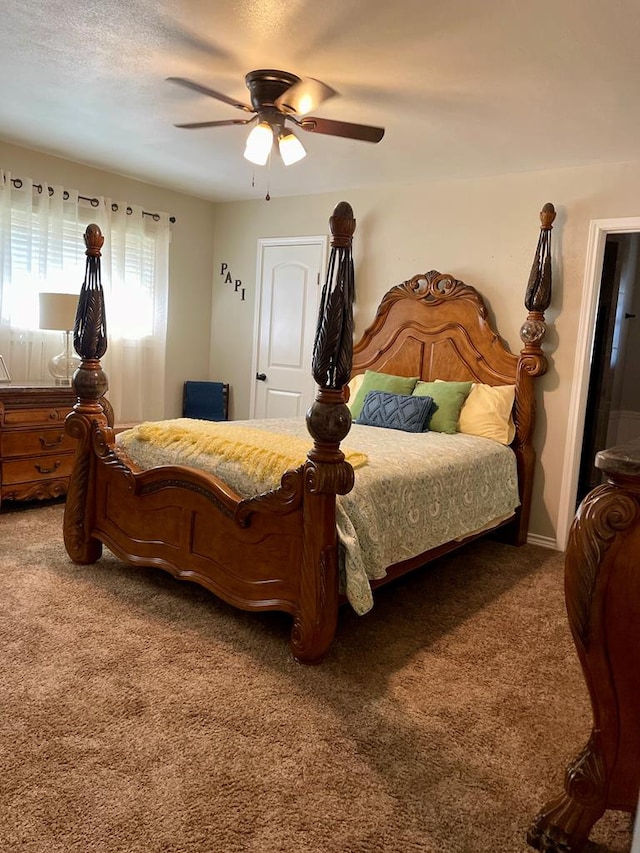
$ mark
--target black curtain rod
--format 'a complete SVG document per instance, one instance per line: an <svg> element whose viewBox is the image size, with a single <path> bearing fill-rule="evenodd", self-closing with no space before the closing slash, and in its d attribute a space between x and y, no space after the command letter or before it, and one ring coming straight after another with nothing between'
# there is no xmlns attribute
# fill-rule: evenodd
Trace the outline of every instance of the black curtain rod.
<svg viewBox="0 0 640 853"><path fill-rule="evenodd" d="M100 203L98 198L94 197L89 197L79 194L78 198L89 202L92 207L97 207ZM161 217L158 213L148 212L143 209L142 216L150 216L155 222L159 221ZM16 189L22 188L24 182L19 178L11 178L11 182ZM43 185L34 183L33 186L40 194L43 192ZM119 208L118 204L112 202L111 207L112 211L116 212ZM55 189L49 185L48 190L49 196L54 195ZM129 205L125 211L127 215L132 215L133 210ZM176 216L169 216L169 223L176 223ZM69 197L69 192L65 190L62 197L67 201Z"/></svg>

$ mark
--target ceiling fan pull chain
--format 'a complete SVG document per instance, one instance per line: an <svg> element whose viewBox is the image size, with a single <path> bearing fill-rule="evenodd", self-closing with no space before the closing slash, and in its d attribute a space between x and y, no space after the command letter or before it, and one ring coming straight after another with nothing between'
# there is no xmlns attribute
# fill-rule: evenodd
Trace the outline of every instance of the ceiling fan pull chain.
<svg viewBox="0 0 640 853"><path fill-rule="evenodd" d="M265 198L265 201L271 201L270 190L270 185L271 167L272 155L270 151L267 163L267 190Z"/></svg>

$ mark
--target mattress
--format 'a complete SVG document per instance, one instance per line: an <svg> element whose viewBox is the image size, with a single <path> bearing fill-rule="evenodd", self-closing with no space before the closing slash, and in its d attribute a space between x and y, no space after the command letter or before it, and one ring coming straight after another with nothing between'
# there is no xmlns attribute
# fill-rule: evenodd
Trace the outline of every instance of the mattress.
<svg viewBox="0 0 640 853"><path fill-rule="evenodd" d="M519 504L516 458L512 450L492 440L460 433L448 434L435 432L417 433L353 424L342 449L366 455L366 463L355 468L355 486L349 494L337 497L337 530L339 542L342 590L357 613L365 613L374 605L370 581L384 577L387 567L449 542L491 527L513 514ZM146 469L160 465L187 465L201 468L216 475L242 497L250 497L276 487L283 472L258 479L236 460L218 457L210 452L187 453L173 446L161 447L140 438L136 429L119 434L118 444L138 467ZM214 427L232 430L237 425L305 439L312 446L304 418L226 422ZM201 430L207 422L180 419L173 421L186 429Z"/></svg>

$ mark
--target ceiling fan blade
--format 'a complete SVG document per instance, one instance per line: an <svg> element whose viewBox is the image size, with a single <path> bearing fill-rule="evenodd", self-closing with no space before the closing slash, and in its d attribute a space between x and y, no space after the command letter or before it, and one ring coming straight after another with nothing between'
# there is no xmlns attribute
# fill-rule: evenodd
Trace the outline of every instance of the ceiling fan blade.
<svg viewBox="0 0 640 853"><path fill-rule="evenodd" d="M276 99L275 106L282 111L288 114L304 115L315 109L322 103L337 94L335 90L315 78L302 78L299 82L295 83Z"/></svg>
<svg viewBox="0 0 640 853"><path fill-rule="evenodd" d="M375 143L379 142L384 136L385 129L376 127L309 116L301 119L297 124L303 129L307 131L364 141Z"/></svg>
<svg viewBox="0 0 640 853"><path fill-rule="evenodd" d="M228 104L238 109L248 112L254 112L252 107L229 97L223 94L188 79L179 77L168 77L166 81L174 82L180 85Z"/></svg>
<svg viewBox="0 0 640 853"><path fill-rule="evenodd" d="M191 123L177 124L173 125L178 128L187 129L194 129L216 127L235 125L245 125L251 123L254 119L231 119L229 120L225 120Z"/></svg>

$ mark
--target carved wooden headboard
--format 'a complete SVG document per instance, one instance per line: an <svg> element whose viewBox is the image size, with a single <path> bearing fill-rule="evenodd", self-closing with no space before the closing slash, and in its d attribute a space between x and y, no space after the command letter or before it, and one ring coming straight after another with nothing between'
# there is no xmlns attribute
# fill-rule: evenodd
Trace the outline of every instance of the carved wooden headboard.
<svg viewBox="0 0 640 853"><path fill-rule="evenodd" d="M368 368L398 375L417 376L426 381L437 379L466 380L495 385L516 383L518 357L511 353L490 325L485 304L474 288L448 275L431 271L425 274L420 274L388 291L380 305L374 321L354 348L352 376Z"/></svg>
<svg viewBox="0 0 640 853"><path fill-rule="evenodd" d="M532 380L546 372L547 364L541 345L546 329L543 315L551 300L550 234L555 216L555 208L548 202L540 213L541 231L525 297L528 315L519 332L524 345L519 355L513 354L490 324L486 305L477 290L452 276L433 271L418 275L390 289L381 302L374 320L354 347L351 376L369 369L397 375L418 376L424 380L472 381L492 385L514 384L516 388L513 414L516 430L513 448L517 456L521 499L519 540L524 541L528 524L535 454L532 443L535 414L535 393Z"/></svg>

